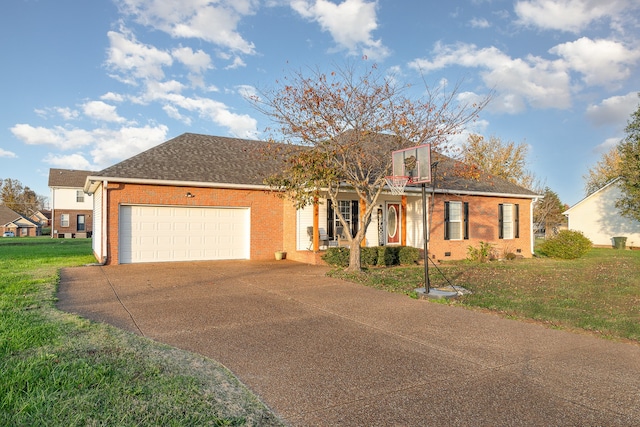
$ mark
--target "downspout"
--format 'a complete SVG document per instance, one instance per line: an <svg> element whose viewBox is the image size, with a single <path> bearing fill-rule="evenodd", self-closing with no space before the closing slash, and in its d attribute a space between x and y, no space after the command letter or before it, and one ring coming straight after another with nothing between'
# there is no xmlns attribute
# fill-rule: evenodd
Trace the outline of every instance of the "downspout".
<svg viewBox="0 0 640 427"><path fill-rule="evenodd" d="M51 206L52 206L51 213L51 230L50 235L52 239L54 238L55 222L55 188L52 188L51 193L51 197L52 201Z"/></svg>
<svg viewBox="0 0 640 427"><path fill-rule="evenodd" d="M102 200L102 208L103 212L102 217L102 229L104 233L102 237L102 257L101 264L104 265L108 262L107 250L108 247L107 242L108 238L108 233L107 226L108 222L107 220L108 212L107 199L108 201L107 193L107 189L108 181L104 179L103 183Z"/></svg>
<svg viewBox="0 0 640 427"><path fill-rule="evenodd" d="M530 204L530 244L531 248L530 248L532 256L534 255L535 238L534 227L533 213L534 211L534 204L538 202L538 198L534 198Z"/></svg>

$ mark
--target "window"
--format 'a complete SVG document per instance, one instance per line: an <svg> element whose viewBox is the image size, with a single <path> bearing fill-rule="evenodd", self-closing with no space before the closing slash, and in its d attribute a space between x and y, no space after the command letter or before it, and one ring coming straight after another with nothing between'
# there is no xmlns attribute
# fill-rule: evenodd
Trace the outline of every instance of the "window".
<svg viewBox="0 0 640 427"><path fill-rule="evenodd" d="M69 214L62 214L61 217L60 227L69 227Z"/></svg>
<svg viewBox="0 0 640 427"><path fill-rule="evenodd" d="M498 220L499 222L499 239L510 239L519 238L519 204L499 204Z"/></svg>
<svg viewBox="0 0 640 427"><path fill-rule="evenodd" d="M85 231L85 215L78 215L77 218L77 230L78 232L82 232Z"/></svg>
<svg viewBox="0 0 640 427"><path fill-rule="evenodd" d="M356 234L358 229L359 207L359 202L356 200L339 200L337 207L348 226L350 232L353 237ZM335 206L329 199L327 209L327 233L332 240L336 240L338 236L338 231L341 230L342 226ZM345 235L347 234L343 231Z"/></svg>
<svg viewBox="0 0 640 427"><path fill-rule="evenodd" d="M76 200L79 204L80 203L84 202L84 192L81 190L77 190L76 195Z"/></svg>
<svg viewBox="0 0 640 427"><path fill-rule="evenodd" d="M445 202L445 223L444 236L445 240L456 240L469 239L469 228L468 224L469 210L469 206L468 202L459 202L451 201L449 202Z"/></svg>

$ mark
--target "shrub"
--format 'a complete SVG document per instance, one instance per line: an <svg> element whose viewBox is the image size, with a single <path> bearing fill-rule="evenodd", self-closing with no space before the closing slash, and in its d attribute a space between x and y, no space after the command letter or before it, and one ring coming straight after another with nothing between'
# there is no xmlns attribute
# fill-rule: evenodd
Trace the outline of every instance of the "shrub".
<svg viewBox="0 0 640 427"><path fill-rule="evenodd" d="M400 247L398 257L400 265L405 265L416 264L420 258L420 249L408 246Z"/></svg>
<svg viewBox="0 0 640 427"><path fill-rule="evenodd" d="M557 235L550 239L545 241L540 247L539 252L547 257L566 259L575 259L583 256L592 248L592 242L580 232L569 230L562 230Z"/></svg>
<svg viewBox="0 0 640 427"><path fill-rule="evenodd" d="M472 246L468 246L467 251L467 259L472 261L483 262L488 262L492 254L493 246L491 243L480 241L479 243L479 247L476 248Z"/></svg>
<svg viewBox="0 0 640 427"><path fill-rule="evenodd" d="M327 250L321 257L326 263L332 266L341 267L348 267L349 263L349 257L350 251L348 248L340 247L332 247L327 249Z"/></svg>
<svg viewBox="0 0 640 427"><path fill-rule="evenodd" d="M378 249L377 265L382 266L389 266L398 264L398 257L399 247L393 246L379 246Z"/></svg>
<svg viewBox="0 0 640 427"><path fill-rule="evenodd" d="M377 262L378 258L378 247L365 247L361 249L361 262L363 266L375 266Z"/></svg>

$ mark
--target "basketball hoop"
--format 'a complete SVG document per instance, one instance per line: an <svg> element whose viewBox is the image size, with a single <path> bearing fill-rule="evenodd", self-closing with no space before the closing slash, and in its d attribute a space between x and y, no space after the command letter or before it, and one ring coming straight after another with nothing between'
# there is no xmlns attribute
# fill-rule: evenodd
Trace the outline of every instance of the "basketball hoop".
<svg viewBox="0 0 640 427"><path fill-rule="evenodd" d="M409 181L409 176L387 176L385 179L390 190L393 195L400 195L404 194L405 187Z"/></svg>

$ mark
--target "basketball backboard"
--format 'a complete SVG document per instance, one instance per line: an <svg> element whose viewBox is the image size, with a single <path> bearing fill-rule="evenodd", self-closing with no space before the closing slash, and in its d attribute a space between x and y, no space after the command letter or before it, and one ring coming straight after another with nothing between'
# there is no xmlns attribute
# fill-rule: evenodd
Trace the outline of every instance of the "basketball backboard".
<svg viewBox="0 0 640 427"><path fill-rule="evenodd" d="M393 169L392 176L405 176L409 177L409 183L426 183L431 182L431 177L430 144L426 144L417 146L392 152Z"/></svg>

